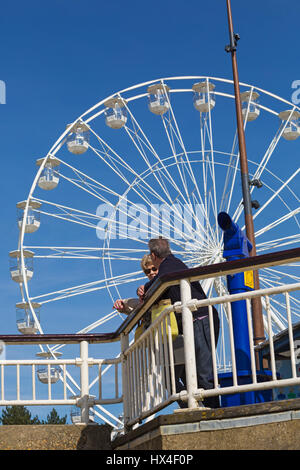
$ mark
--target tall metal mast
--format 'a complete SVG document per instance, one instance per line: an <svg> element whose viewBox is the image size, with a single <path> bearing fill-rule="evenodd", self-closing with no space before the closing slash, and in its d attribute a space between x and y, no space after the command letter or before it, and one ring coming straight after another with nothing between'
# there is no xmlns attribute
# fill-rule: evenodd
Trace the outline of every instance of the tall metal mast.
<svg viewBox="0 0 300 470"><path fill-rule="evenodd" d="M241 179L244 211L246 234L252 245L252 251L250 252L250 256L256 256L256 248L252 210L252 204L250 192L250 185L248 169L248 164L243 119L240 92L238 71L236 54L237 42L239 39L239 35L234 33L233 26L231 6L230 0L226 0L227 7L230 44L225 48L226 52L231 52L234 87L237 125L239 148ZM260 298L256 298L252 300L252 313L254 336L255 344L257 344L265 339L262 312L262 308ZM258 271L254 271L254 288L259 290L259 278Z"/></svg>

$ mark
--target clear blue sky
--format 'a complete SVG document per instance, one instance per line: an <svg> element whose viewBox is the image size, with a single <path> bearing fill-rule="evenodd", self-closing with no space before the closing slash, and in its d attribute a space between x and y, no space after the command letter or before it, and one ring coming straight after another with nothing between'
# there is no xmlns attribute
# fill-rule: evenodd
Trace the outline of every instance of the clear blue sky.
<svg viewBox="0 0 300 470"><path fill-rule="evenodd" d="M175 0L145 2L129 0L109 2L90 0L83 2L76 0L55 0L47 2L29 0L5 2L1 7L0 30L0 79L6 83L6 104L0 104L0 120L2 179L1 187L2 205L0 283L1 307L1 334L16 334L15 317L15 303L19 301L18 288L9 278L8 252L17 248L16 203L26 198L36 170L34 161L45 154L64 129L65 124L73 120L84 111L107 95L134 84L161 77L183 75L206 75L232 79L230 55L225 53L224 47L228 42L228 26L225 0L195 1L184 2ZM291 83L300 79L299 54L299 28L300 6L298 0L253 0L249 2L232 0L234 28L241 38L238 47L238 60L240 80L257 86L290 100L292 92Z"/></svg>

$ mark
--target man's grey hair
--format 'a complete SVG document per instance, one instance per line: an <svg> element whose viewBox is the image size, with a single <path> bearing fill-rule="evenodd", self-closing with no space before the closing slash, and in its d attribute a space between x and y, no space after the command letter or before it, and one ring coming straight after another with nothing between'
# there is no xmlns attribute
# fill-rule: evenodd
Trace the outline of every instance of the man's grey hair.
<svg viewBox="0 0 300 470"><path fill-rule="evenodd" d="M169 242L167 239L159 238L157 239L151 239L148 243L149 248L150 252L151 253L155 254L157 257L162 259L167 257L171 252Z"/></svg>

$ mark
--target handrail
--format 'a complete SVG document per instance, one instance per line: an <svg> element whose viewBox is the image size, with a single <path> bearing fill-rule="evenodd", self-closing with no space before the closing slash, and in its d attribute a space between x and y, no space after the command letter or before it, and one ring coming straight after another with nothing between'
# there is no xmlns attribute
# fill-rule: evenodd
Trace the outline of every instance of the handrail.
<svg viewBox="0 0 300 470"><path fill-rule="evenodd" d="M4 342L6 345L10 345L35 344L77 344L82 341L86 341L89 343L108 343L118 341L119 337L113 331L113 333L75 334L45 334L23 335L18 334L12 335L0 335L0 341Z"/></svg>
<svg viewBox="0 0 300 470"><path fill-rule="evenodd" d="M287 250L236 260L218 263L210 265L198 267L166 274L156 280L148 291L143 304L135 309L124 321L117 330L116 334L128 333L134 325L155 302L163 293L168 287L179 284L181 279L187 279L191 282L210 278L216 275L223 276L247 270L256 270L277 265L289 264L293 262L300 261L300 248L296 248Z"/></svg>
<svg viewBox="0 0 300 470"><path fill-rule="evenodd" d="M128 334L138 321L163 293L170 286L179 284L181 279L187 279L191 282L199 280L202 280L216 276L223 276L247 270L256 270L277 265L289 264L300 260L300 248L294 248L292 249L269 253L262 255L230 261L178 271L163 276L155 281L149 290L143 303L132 312L118 328L115 332L105 333L71 334L53 334L31 335L0 335L0 340L7 344L24 344L28 343L43 344L72 344L84 341L91 343L105 343L119 341L121 334Z"/></svg>

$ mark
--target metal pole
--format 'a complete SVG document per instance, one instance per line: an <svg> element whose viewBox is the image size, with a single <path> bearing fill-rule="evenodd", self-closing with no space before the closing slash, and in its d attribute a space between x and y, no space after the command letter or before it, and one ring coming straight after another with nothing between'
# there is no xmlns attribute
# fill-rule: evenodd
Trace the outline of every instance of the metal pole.
<svg viewBox="0 0 300 470"><path fill-rule="evenodd" d="M191 289L190 282L186 279L180 280L180 291L182 307L182 324L184 340L184 354L185 362L186 384L188 396L188 408L197 408L200 406L194 396L194 394L198 387L197 380L197 376L195 354L194 337L193 318L191 310L186 305L187 302L191 300Z"/></svg>
<svg viewBox="0 0 300 470"><path fill-rule="evenodd" d="M252 205L250 192L248 166L244 129L240 93L238 71L236 53L236 48L239 37L238 35L234 33L230 0L226 0L227 4L228 20L230 43L225 49L227 52L231 52L234 85L236 112L239 147L241 177L244 212L246 232L248 238L252 245L250 256L256 256L256 249L254 227L252 213ZM255 344L259 343L265 339L263 322L261 301L259 297L252 300L252 313L254 337ZM253 271L254 281L254 289L259 290L259 278L258 271Z"/></svg>
<svg viewBox="0 0 300 470"><path fill-rule="evenodd" d="M122 385L123 405L124 427L124 432L128 432L130 429L127 424L130 418L130 402L129 383L128 385L129 378L128 365L128 361L125 355L125 353L129 346L129 338L128 334L123 333L121 336L121 346L122 368Z"/></svg>
<svg viewBox="0 0 300 470"><path fill-rule="evenodd" d="M88 354L88 342L83 340L80 344L81 361L81 396L80 400L81 412L81 424L88 424L89 420L89 377Z"/></svg>

